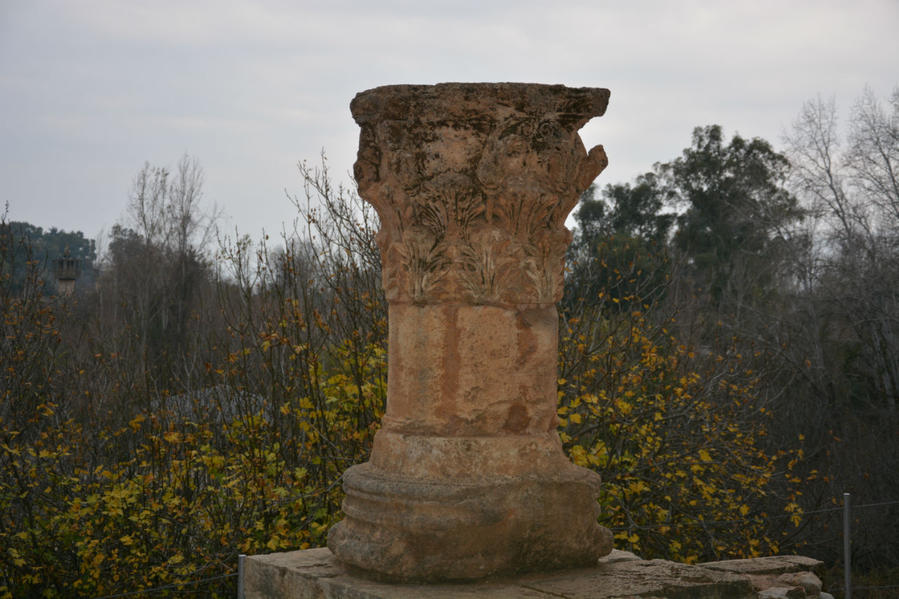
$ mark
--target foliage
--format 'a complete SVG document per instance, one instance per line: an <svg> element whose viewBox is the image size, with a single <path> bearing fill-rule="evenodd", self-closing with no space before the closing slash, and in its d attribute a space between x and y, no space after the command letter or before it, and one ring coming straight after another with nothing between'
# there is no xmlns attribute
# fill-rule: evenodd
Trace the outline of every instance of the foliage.
<svg viewBox="0 0 899 599"><path fill-rule="evenodd" d="M651 305L663 298L668 286L672 266L666 244L674 219L674 213L661 213L663 205L656 175L650 173L640 176L635 185L623 184L606 186L600 198L596 198L596 187L592 186L582 195L579 208L575 216L578 226L569 254L569 272L567 277L564 304L569 309L588 298L592 301L601 292L620 301L604 305L617 310L630 310L628 302L622 300L628 297L637 297Z"/></svg>
<svg viewBox="0 0 899 599"><path fill-rule="evenodd" d="M757 138L747 140L737 134L726 143L721 126L713 125L694 129L692 143L677 159L655 165L653 171L640 175L633 184L608 185L599 199L587 197L576 217L581 228L575 246L591 255L597 239L608 237L638 239L651 253L660 254L676 251L682 257L679 278L690 281L692 287L709 296L711 306L717 311L733 313L746 304L752 305L783 280L783 270L780 266L794 241L794 226L803 216L796 199L785 186L789 163L764 140Z"/></svg>
<svg viewBox="0 0 899 599"><path fill-rule="evenodd" d="M113 228L103 260L103 272L98 282L96 327L124 333L113 339L98 333L106 353L113 352L137 364L136 375L144 386L164 386L172 371L191 362L179 362L182 353L189 352L197 360L203 358L200 345L201 331L216 324L208 321L212 285L208 246L214 230L216 213L203 210L202 170L196 160L184 155L174 171L146 164L135 178L125 223L117 223Z"/></svg>
<svg viewBox="0 0 899 599"><path fill-rule="evenodd" d="M321 447L333 439L320 439L319 433L338 437L363 436L348 416L348 398L358 392L338 373L322 386L332 403L322 411L305 398L296 397L280 405L281 425L287 422L305 432L301 437L283 438L278 426L258 411L223 422L216 408L196 407L211 412L204 418L175 417L162 412L137 414L125 429L100 431L112 447L131 446L130 456L102 460L95 467L86 454L91 448L83 427L71 421L53 422L53 407L42 403L30 426L40 430L39 439L30 444L7 428L3 459L4 483L0 495L4 515L0 541L6 549L0 560L0 591L6 596L95 596L120 591L156 587L233 571L238 553L250 554L321 545L338 511L340 462L325 471L319 458ZM231 584L205 589L216 596L231 596ZM363 457L351 454L344 457L349 462Z"/></svg>
<svg viewBox="0 0 899 599"><path fill-rule="evenodd" d="M30 407L17 406L15 420L3 419L2 508L0 587L8 596L91 596L170 585L233 572L237 553L256 553L321 545L329 525L339 518L339 476L348 465L365 460L386 399L383 299L362 293L376 279L353 279L345 262L327 280L349 275L354 289L347 302L321 279L327 274L307 246L290 244L277 253L258 249L254 267L247 240L223 248L236 276L219 280L219 304L229 334L212 338L217 359L205 365L199 391L177 394L162 391L148 409L133 409L120 426L103 416L100 402L91 407L107 424L66 416L62 407L128 365L115 355L97 353L72 366L93 376L72 377L56 368L68 388L41 388ZM564 391L560 411L566 448L574 461L604 473L605 522L616 529L619 542L646 554L693 560L712 556L749 554L776 547L763 533L760 499L772 476L773 461L754 447L757 425L732 420L751 415L752 409L720 408L727 403L751 404L751 379L713 388L688 366L687 352L668 339L651 338L640 315L622 313L613 321L595 313L572 319L563 346ZM47 298L30 304L31 318L16 320L17 332L32 321L41 335L7 334L7 339L38 341L43 336L60 345L63 334L51 324L66 317L65 306ZM722 534L717 521L737 513L747 518L741 535ZM202 588L206 595L230 595L234 583L215 581ZM104 393L134 394L136 386L105 387ZM352 322L357 335L332 335L345 322ZM7 298L6 313L21 308L14 298ZM719 531L700 535L703 526Z"/></svg>
<svg viewBox="0 0 899 599"><path fill-rule="evenodd" d="M603 237L613 235L622 235L638 238L659 244L667 241L676 217L676 213L663 211L670 200L668 192L663 186L663 181L654 171L638 176L633 185L627 183L607 185L603 191L600 198L596 197L597 190L594 184L580 197L580 206L575 216L578 226L578 240L574 243L585 243L590 244Z"/></svg>
<svg viewBox="0 0 899 599"><path fill-rule="evenodd" d="M135 180L128 221L115 227L96 290L55 298L41 279L40 261L20 233L0 223L0 364L0 597L96 596L165 586L152 596L232 596L236 555L321 545L329 526L340 517L340 475L349 465L366 459L386 401L386 317L373 213L352 191L331 186L326 170L301 165L304 194L293 200L299 219L280 241L221 238L214 258L207 244L214 216L202 210L202 170L186 156L174 173L147 164ZM895 222L883 164L893 167L892 131L876 103L861 102L843 176L831 177L791 153L802 210L783 185L788 163L763 140L724 139L719 127L697 129L690 149L630 183L585 195L569 263L569 289L562 305L559 428L571 460L603 474L602 521L614 531L617 545L644 555L691 561L795 550L801 541L828 558L814 510L828 503L864 453L884 461L878 484L896 484L883 471L896 462L881 442L895 432L895 287ZM829 213L827 243L796 227L807 209L806 225ZM854 449L841 458L839 437L853 438Z"/></svg>
<svg viewBox="0 0 899 599"><path fill-rule="evenodd" d="M674 245L688 256L691 264L704 281L714 302L721 306L728 296L736 296L737 302L749 302L778 282L778 265L790 236L790 226L803 216L795 198L784 186L789 163L783 155L776 153L766 141L758 138L746 140L737 134L725 145L720 126L694 129L692 146L684 151L681 157L660 167L674 202L685 206L685 211L679 216Z"/></svg>
<svg viewBox="0 0 899 599"><path fill-rule="evenodd" d="M77 303L46 295L36 273L21 293L3 285L3 401L0 414L0 560L0 597L96 596L163 586L171 597L195 591L206 596L233 596L234 580L219 578L235 571L237 555L322 545L328 528L338 517L341 495L338 478L349 465L365 460L384 407L386 388L385 312L382 297L372 286L379 274L330 255L326 249L287 238L281 251L268 251L263 243L255 253L247 240L223 243L220 264L229 265L234 277L219 276L215 285L198 289L205 298L215 298L215 318L192 311L189 320L219 324L181 346L169 346L173 354L164 369L156 362L150 379L130 352L143 344L146 331L103 313L85 313ZM166 251L137 234L123 240L156 256ZM100 286L100 301L112 290L125 299L132 290ZM204 577L214 579L205 585L178 586ZM359 227L366 239L374 234Z"/></svg>
<svg viewBox="0 0 899 599"><path fill-rule="evenodd" d="M870 503L895 499L899 481L899 408L899 295L899 209L899 88L884 104L868 88L850 108L847 128L841 128L835 101L813 100L804 104L787 138L787 152L792 164L791 185L809 215L805 222L812 242L792 258L796 284L781 296L780 311L786 316L775 323L769 336L778 338L778 360L787 367L775 383L789 385L792 400L785 412L785 421L795 420L798 414L805 421L806 447L811 458L805 467L827 473L806 490L810 509L815 509L814 501L829 507L831 498L851 491L855 502ZM899 561L899 511L890 506L862 511L852 552L860 568L882 569ZM822 558L830 561L840 556L839 540L829 533L836 525L819 516L810 523L806 537Z"/></svg>
<svg viewBox="0 0 899 599"><path fill-rule="evenodd" d="M676 159L660 164L630 185L615 185L584 197L570 261L570 277L564 307L579 329L594 321L593 335L612 337L636 311L642 312L640 329L658 344L660 356L676 357L682 343L695 358L677 360L677 368L709 381L731 379L735 374L723 366L740 355L735 371L750 371L745 404L766 409L765 415L729 412L728 418L764 432L755 436L755 448L790 470L770 480L768 495L755 501L775 529L786 504L799 526L783 526L789 536L767 535L778 547L805 552L833 564L840 556L839 524L827 516L845 490L869 502L892 500L897 486L897 345L897 204L899 93L881 104L868 89L852 107L847 134L841 134L834 104L818 100L805 105L787 141L787 151L781 155L763 140L735 136L728 141L718 126L695 129L692 144ZM894 562L897 555L895 510L886 506L861 512L854 554L860 570ZM633 525L653 526L651 518L629 522L616 513L610 521L614 527L640 533L642 549L652 528L637 532ZM637 406L652 410L654 396L632 388ZM798 447L802 460L779 454L783 449ZM617 481L618 473L610 468L605 479ZM607 362L598 372L616 372ZM707 386L701 401L715 396ZM588 386L583 393L603 398ZM658 331L668 328L677 341ZM754 529L762 540L765 525ZM711 403L717 412L727 404Z"/></svg>
<svg viewBox="0 0 899 599"><path fill-rule="evenodd" d="M790 472L800 457L794 451L767 452L762 445L770 412L756 393L757 377L743 366L738 353L702 357L683 345L663 326L651 322L643 311L610 310L602 304L620 304L619 298L601 293L597 302L567 317L563 329L559 411L565 448L576 464L592 468L602 475L602 521L615 532L616 546L642 555L691 562L775 553L801 515L793 485L783 475L783 468ZM626 303L640 307L633 296Z"/></svg>
<svg viewBox="0 0 899 599"><path fill-rule="evenodd" d="M4 230L1 234L10 239L17 239L22 241L10 249L12 253L4 264L11 276L6 282L11 291L20 292L25 286L30 272L26 262L34 259L41 278L46 286L55 288L56 282L55 261L68 253L73 258L79 260L82 266L78 285L83 288L91 283L94 279L93 265L97 257L94 239L86 239L81 231L66 232L53 227L46 231L42 228L25 222L13 221L1 223Z"/></svg>

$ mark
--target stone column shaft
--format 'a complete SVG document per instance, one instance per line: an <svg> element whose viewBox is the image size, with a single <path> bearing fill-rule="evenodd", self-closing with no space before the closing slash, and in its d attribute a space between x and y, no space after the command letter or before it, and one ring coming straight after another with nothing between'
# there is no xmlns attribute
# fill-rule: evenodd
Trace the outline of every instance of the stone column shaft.
<svg viewBox="0 0 899 599"><path fill-rule="evenodd" d="M590 119L605 112L609 90L526 84L443 84L435 86L388 86L359 93L350 106L362 133L355 173L361 196L378 210L384 287L389 305L388 404L369 462L349 468L344 477L346 518L329 533L329 547L344 563L387 579L417 581L472 579L493 574L591 564L611 550L611 534L597 524L599 476L566 460L556 429L557 301L561 298L563 258L571 236L563 223L582 192L608 163L601 145L587 153L576 131Z"/></svg>

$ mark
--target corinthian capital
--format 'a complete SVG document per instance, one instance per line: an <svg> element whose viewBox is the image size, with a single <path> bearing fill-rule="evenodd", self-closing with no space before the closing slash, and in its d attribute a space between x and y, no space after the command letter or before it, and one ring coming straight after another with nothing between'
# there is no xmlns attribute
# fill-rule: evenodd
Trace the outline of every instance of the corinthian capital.
<svg viewBox="0 0 899 599"><path fill-rule="evenodd" d="M605 112L609 90L530 84L469 84L449 83L432 86L402 85L381 87L358 94L351 104L352 115L362 129L355 173L361 196L376 207L382 226L378 239L382 254L384 285L390 303L438 304L451 303L498 305L549 304L561 298L563 258L571 236L564 223L582 192L608 163L601 145L587 152L577 132L588 120Z"/></svg>

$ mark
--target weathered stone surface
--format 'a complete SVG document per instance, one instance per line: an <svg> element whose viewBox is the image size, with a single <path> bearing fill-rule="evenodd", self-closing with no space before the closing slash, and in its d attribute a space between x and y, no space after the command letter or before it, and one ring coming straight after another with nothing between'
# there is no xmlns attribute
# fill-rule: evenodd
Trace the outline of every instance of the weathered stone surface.
<svg viewBox="0 0 899 599"><path fill-rule="evenodd" d="M389 301L492 303L508 304L552 303L560 297L562 282L562 258L571 238L563 223L580 195L608 163L602 145L586 152L577 132L588 120L605 112L609 90L515 83L483 84L451 83L432 86L398 85L377 88L358 94L351 104L352 115L361 128L358 158L354 168L360 195L376 207L382 227L378 237L383 259L384 286Z"/></svg>
<svg viewBox="0 0 899 599"><path fill-rule="evenodd" d="M741 576L721 571L708 570L701 567L660 560L628 560L599 566L595 568L562 573L554 576L526 577L522 579L522 585L556 596L574 599L607 599L629 597L646 597L674 599L705 598L754 599L756 595L747 579Z"/></svg>
<svg viewBox="0 0 899 599"><path fill-rule="evenodd" d="M801 556L791 555L787 556L773 556L750 559L731 560L706 563L702 565L709 569L729 572L744 575L761 597L817 598L821 592L821 580L813 573L824 565L821 561Z"/></svg>
<svg viewBox="0 0 899 599"><path fill-rule="evenodd" d="M801 587L807 596L812 597L818 596L822 589L822 581L814 573L804 571L802 572L795 572L782 574L777 578L777 582L792 587Z"/></svg>
<svg viewBox="0 0 899 599"><path fill-rule="evenodd" d="M798 587L772 587L759 592L757 596L760 599L805 599L806 595L802 589Z"/></svg>
<svg viewBox="0 0 899 599"><path fill-rule="evenodd" d="M609 554L603 557L598 560L597 565L610 564L627 561L641 561L641 558L631 552L615 549L613 549Z"/></svg>
<svg viewBox="0 0 899 599"><path fill-rule="evenodd" d="M533 573L516 577L494 578L469 583L420 585L414 584L388 584L351 574L326 548L247 558L244 569L244 599L442 599L476 597L491 599L522 598L545 599L624 599L628 598L679 599L754 599L758 596L745 576L728 572L658 560L647 561L636 559L618 552L594 567L555 573Z"/></svg>
<svg viewBox="0 0 899 599"><path fill-rule="evenodd" d="M369 462L349 468L344 477L346 519L330 530L328 544L340 560L377 578L405 581L474 579L501 573L590 565L611 550L611 533L597 524L599 476L568 461L556 432L556 373L558 325L555 303L561 296L563 260L571 236L564 223L580 194L608 163L601 145L587 153L576 131L590 119L605 112L609 90L506 83L383 87L358 94L350 108L362 131L355 171L360 195L376 208L382 225L377 237L383 265L383 283L389 304L388 404Z"/></svg>
<svg viewBox="0 0 899 599"><path fill-rule="evenodd" d="M554 304L516 308L465 304L417 305L395 302L389 307L388 406L382 425L387 434L408 434L457 437L493 437L497 435L537 435L541 444L548 433L556 438L557 415L556 372L558 342L558 318ZM493 455L478 466L495 470L516 465L496 461ZM393 442L379 438L373 452L375 456ZM450 462L453 456L437 456L440 463ZM467 462L458 466L470 474ZM404 461L405 468L413 465Z"/></svg>
<svg viewBox="0 0 899 599"><path fill-rule="evenodd" d="M594 522L597 515L595 480L572 466L560 465L560 471L549 476L514 477L498 478L477 483L457 480L449 482L398 480L365 463L351 468L345 475L346 498L343 507L351 526L335 527L328 542L342 547L340 558L353 565L395 579L417 579L410 572L425 571L446 580L478 578L499 572L517 571L532 566L551 569L596 562L597 555L590 548L610 546L612 539L603 537L605 528L585 525L584 514Z"/></svg>
<svg viewBox="0 0 899 599"><path fill-rule="evenodd" d="M707 568L732 572L742 574L754 574L758 575L769 574L778 575L790 572L810 571L816 572L823 566L823 562L812 558L795 555L788 555L784 556L770 556L757 558L728 560L704 563L703 566Z"/></svg>

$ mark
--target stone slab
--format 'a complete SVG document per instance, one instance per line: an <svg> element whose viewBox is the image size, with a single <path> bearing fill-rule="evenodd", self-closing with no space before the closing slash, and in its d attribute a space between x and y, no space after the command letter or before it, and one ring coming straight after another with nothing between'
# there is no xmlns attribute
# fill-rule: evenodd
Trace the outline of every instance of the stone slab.
<svg viewBox="0 0 899 599"><path fill-rule="evenodd" d="M471 583L418 585L381 583L347 571L326 548L246 557L244 564L242 590L244 599L441 599L476 597L491 599L632 599L636 598L677 599L755 599L758 595L746 576L725 571L659 560L641 560L625 552L614 551L591 568L483 580Z"/></svg>
<svg viewBox="0 0 899 599"><path fill-rule="evenodd" d="M737 559L703 563L703 566L707 568L741 574L762 575L777 575L805 571L816 572L823 566L823 562L809 557L794 555L786 555L782 556L770 556L748 559Z"/></svg>

